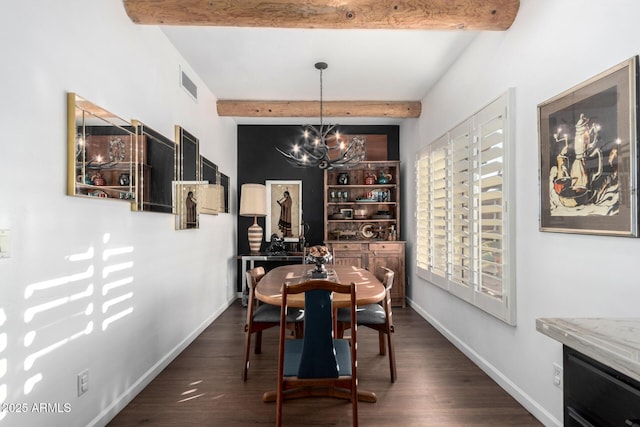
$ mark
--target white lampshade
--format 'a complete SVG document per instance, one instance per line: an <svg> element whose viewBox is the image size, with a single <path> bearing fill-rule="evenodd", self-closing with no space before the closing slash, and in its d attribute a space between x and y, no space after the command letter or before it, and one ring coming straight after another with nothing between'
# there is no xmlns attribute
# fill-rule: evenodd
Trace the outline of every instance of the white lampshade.
<svg viewBox="0 0 640 427"><path fill-rule="evenodd" d="M240 202L239 215L244 216L251 216L255 217L260 216L266 216L266 187L262 184L242 184L241 189L241 198Z"/></svg>

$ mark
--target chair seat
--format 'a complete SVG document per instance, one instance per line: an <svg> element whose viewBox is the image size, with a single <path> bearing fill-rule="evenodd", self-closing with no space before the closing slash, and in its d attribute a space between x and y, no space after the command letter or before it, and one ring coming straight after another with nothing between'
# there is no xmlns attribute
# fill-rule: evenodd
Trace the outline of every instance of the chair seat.
<svg viewBox="0 0 640 427"><path fill-rule="evenodd" d="M358 325L384 325L386 322L386 316L384 308L379 304L371 304L363 306L358 306L356 312L356 317ZM338 308L337 321L340 322L350 322L350 309L346 308Z"/></svg>
<svg viewBox="0 0 640 427"><path fill-rule="evenodd" d="M299 368L302 352L304 339L295 339L293 340L287 340L284 344L285 348L284 361L284 377L294 377L299 375ZM350 352L349 341L345 339L334 339L333 342L335 350L336 359L338 366L338 376L347 376L351 375L351 356Z"/></svg>
<svg viewBox="0 0 640 427"><path fill-rule="evenodd" d="M253 321L261 323L280 323L280 313L281 307L269 304L260 304L254 311ZM300 322L304 321L304 310L297 308L289 308L287 314L287 323Z"/></svg>

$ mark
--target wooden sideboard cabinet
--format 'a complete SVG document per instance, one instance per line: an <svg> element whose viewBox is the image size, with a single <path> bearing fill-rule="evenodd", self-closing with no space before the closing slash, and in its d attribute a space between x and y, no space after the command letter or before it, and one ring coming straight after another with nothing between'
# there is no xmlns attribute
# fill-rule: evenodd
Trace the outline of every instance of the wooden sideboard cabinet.
<svg viewBox="0 0 640 427"><path fill-rule="evenodd" d="M405 242L401 241L343 241L332 241L327 243L328 248L333 251L334 259L334 263L340 265L353 265L373 271L379 266L383 266L394 270L395 274L391 295L392 299L392 305L406 307L405 288Z"/></svg>

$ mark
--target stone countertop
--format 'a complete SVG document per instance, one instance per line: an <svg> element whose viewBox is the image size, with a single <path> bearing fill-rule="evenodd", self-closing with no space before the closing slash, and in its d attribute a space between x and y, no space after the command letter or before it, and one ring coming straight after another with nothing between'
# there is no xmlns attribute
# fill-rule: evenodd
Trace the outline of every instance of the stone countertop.
<svg viewBox="0 0 640 427"><path fill-rule="evenodd" d="M536 320L536 329L540 332L579 352L588 356L640 382L640 319L634 318L541 318Z"/></svg>

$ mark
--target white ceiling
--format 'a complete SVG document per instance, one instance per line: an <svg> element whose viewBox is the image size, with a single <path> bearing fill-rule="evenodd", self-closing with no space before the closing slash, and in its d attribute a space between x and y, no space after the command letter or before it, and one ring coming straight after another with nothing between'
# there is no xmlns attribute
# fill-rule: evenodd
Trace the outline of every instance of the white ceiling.
<svg viewBox="0 0 640 427"><path fill-rule="evenodd" d="M354 101L419 101L476 36L478 32L411 30L344 30L211 27L165 26L161 28L169 39L219 100L318 100L320 92L320 75L313 65L319 61L328 62L328 69L323 72L323 98L327 101L349 100ZM238 117L238 122L249 122Z"/></svg>

